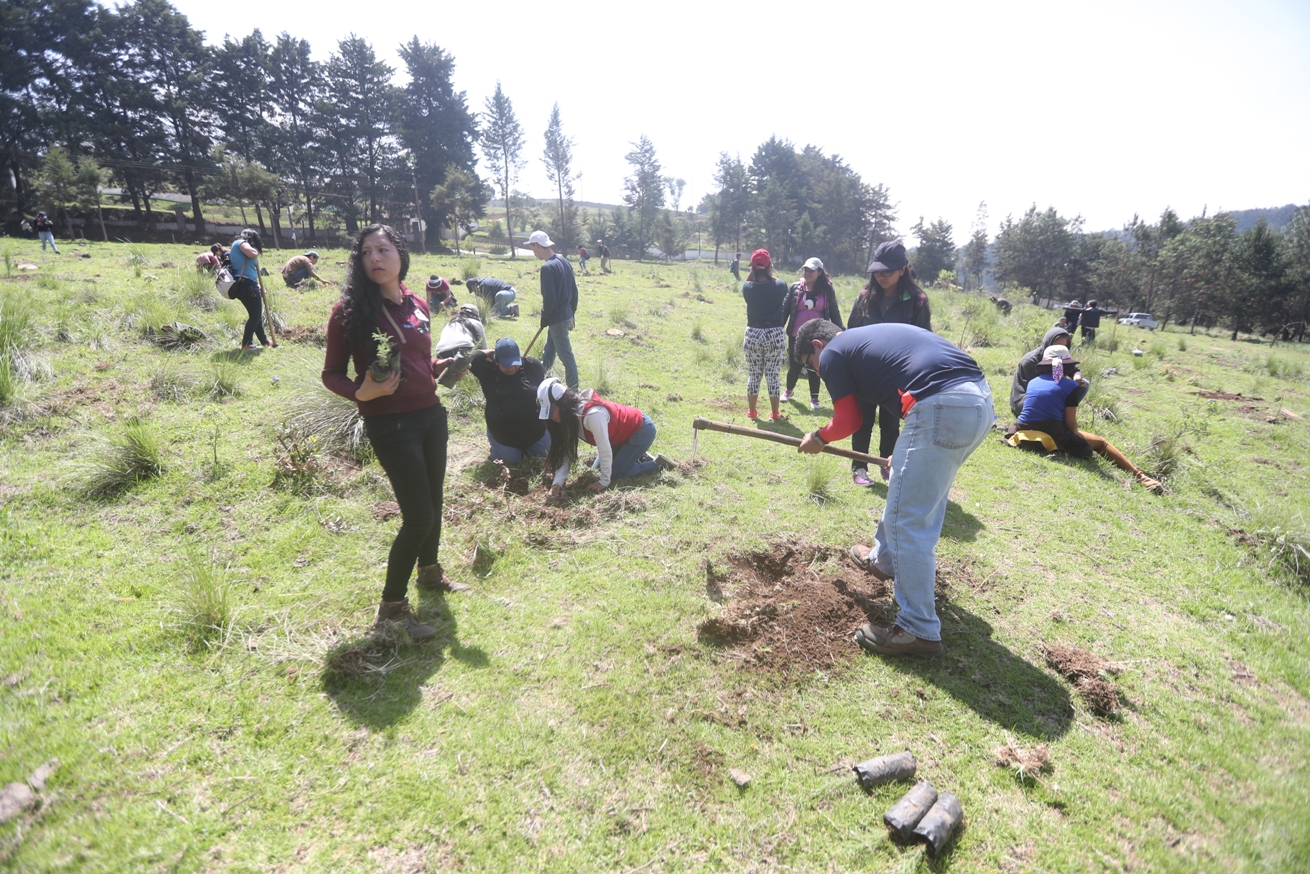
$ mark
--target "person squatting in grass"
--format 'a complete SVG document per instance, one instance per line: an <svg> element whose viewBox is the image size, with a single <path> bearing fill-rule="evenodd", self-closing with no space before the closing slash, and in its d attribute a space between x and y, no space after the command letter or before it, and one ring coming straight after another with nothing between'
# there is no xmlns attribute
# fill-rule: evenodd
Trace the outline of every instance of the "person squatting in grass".
<svg viewBox="0 0 1310 874"><path fill-rule="evenodd" d="M544 366L538 359L522 356L517 343L512 338L503 338L497 341L494 348L474 356L469 369L480 385L485 399L484 414L492 460L517 465L525 455L544 459L552 443L545 421L538 416L537 390L546 378Z"/></svg>
<svg viewBox="0 0 1310 874"><path fill-rule="evenodd" d="M541 382L537 392L539 418L547 422L550 444L546 459L546 472L555 471L549 491L550 497L561 494L572 466L578 460L578 442L580 437L597 448L597 463L600 479L586 487L588 491L604 491L614 480L634 477L674 467L673 462L661 454L651 456L647 453L657 434L654 422L642 410L603 399L593 388L580 392L568 388L554 376Z"/></svg>
<svg viewBox="0 0 1310 874"><path fill-rule="evenodd" d="M1009 402L1012 414L1017 417L1022 413L1028 383L1037 375L1046 349L1053 345L1069 346L1072 338L1070 330L1057 325L1046 332L1040 345L1023 356L1019 361L1013 378ZM1083 385L1073 400L1075 406L1086 393L1087 387Z"/></svg>
<svg viewBox="0 0 1310 874"><path fill-rule="evenodd" d="M543 348L542 363L548 372L551 368L557 355L564 366L567 385L576 391L579 385L579 372L569 337L578 307L578 290L572 267L564 258L553 251L554 244L544 231L533 231L529 237L529 244L537 258L544 262L540 269L540 279L543 302L540 324L546 331L547 338Z"/></svg>
<svg viewBox="0 0 1310 874"><path fill-rule="evenodd" d="M517 317L519 313L519 307L515 302L517 294L515 287L509 283L495 278L475 278L467 279L465 283L471 293L488 299L492 304L492 311L494 315L501 317Z"/></svg>
<svg viewBox="0 0 1310 874"><path fill-rule="evenodd" d="M804 366L794 359L794 348L795 336L801 326L812 319L819 318L833 322L839 329L844 328L834 287L820 259L813 256L805 262L802 272L803 278L792 284L784 304L788 342L787 354L789 363L786 379L786 388L781 397L781 401L790 401ZM807 370L807 379L810 391L810 409L817 411L820 406L819 400L820 380L816 372Z"/></svg>
<svg viewBox="0 0 1310 874"><path fill-rule="evenodd" d="M856 642L866 650L891 655L937 656L942 652L941 625L934 603L935 550L944 522L949 490L958 469L987 436L995 419L990 389L976 362L953 344L919 327L899 324L880 324L842 331L826 320L813 320L803 326L796 339L795 356L820 374L833 400L834 416L825 426L803 437L798 451L817 455L827 444L854 434L862 421L862 410L897 405L905 421L892 455L886 505L876 530L872 549L859 543L850 548L854 564L883 580L893 580L898 613L891 629L867 624L856 632Z"/></svg>
<svg viewBox="0 0 1310 874"><path fill-rule="evenodd" d="M770 419L776 421L782 418L779 406L781 390L780 373L787 347L784 306L788 291L786 284L773 276L770 254L764 249L757 249L750 258L751 271L742 286L742 295L746 303L748 323L743 342L743 349L748 367L747 396L747 418L758 418L758 396L761 379L766 379L771 409Z"/></svg>
<svg viewBox="0 0 1310 874"><path fill-rule="evenodd" d="M446 309L453 309L458 306L458 302L454 295L449 282L445 279L436 274L432 274L426 284L426 293L430 313L437 310Z"/></svg>
<svg viewBox="0 0 1310 874"><path fill-rule="evenodd" d="M869 277L867 284L854 303L847 324L847 329L876 324L894 323L910 324L928 331L932 331L929 299L913 277L904 245L899 241L886 241L877 247L868 269ZM879 457L890 458L893 453L899 432L901 412L897 404L893 402L880 408L861 409L862 424L852 437L852 450L869 454L872 430L876 417L880 425ZM852 460L852 480L859 486L872 486L864 462ZM885 466L881 471L884 481L890 474Z"/></svg>
<svg viewBox="0 0 1310 874"><path fill-rule="evenodd" d="M310 250L301 255L294 256L285 263L281 271L286 287L298 287L307 280L312 278L326 285L333 285L333 282L322 277L314 269L320 257L316 251Z"/></svg>
<svg viewBox="0 0 1310 874"><path fill-rule="evenodd" d="M1080 431L1077 422L1077 406L1087 392L1088 381L1079 375L1076 380L1066 375L1066 371L1072 372L1079 362L1073 360L1067 347L1060 345L1050 345L1045 350L1036 375L1028 383L1022 409L1015 424L1006 430L1006 439L1012 446L1024 442L1022 432L1038 432L1049 437L1059 449L1077 458L1090 459L1096 452L1121 469L1134 475L1138 482L1150 491L1159 490L1163 485L1138 468L1107 440L1097 435Z"/></svg>
<svg viewBox="0 0 1310 874"><path fill-rule="evenodd" d="M417 585L424 590L453 593L470 587L450 581L444 574L439 559L448 434L447 412L436 395L435 379L450 363L450 359L432 360L430 322L426 301L410 292L403 282L409 267L409 255L403 237L388 225L372 225L361 230L352 240L347 278L328 324L322 382L329 390L356 403L370 443L390 482L400 509L402 524L391 546L376 626L396 625L416 640L430 639L437 631L419 620L406 599L410 575L418 564ZM400 350L397 365L379 382L369 370L373 362L389 357L373 337L381 332ZM353 362L355 378L348 377L347 368Z"/></svg>
<svg viewBox="0 0 1310 874"><path fill-rule="evenodd" d="M256 351L270 345L264 329L258 260L262 252L262 241L258 232L251 229L244 229L230 247L229 254L232 275L236 279L229 292L230 297L239 301L247 309L248 317L243 332L242 349ZM257 337L259 345L253 343Z"/></svg>

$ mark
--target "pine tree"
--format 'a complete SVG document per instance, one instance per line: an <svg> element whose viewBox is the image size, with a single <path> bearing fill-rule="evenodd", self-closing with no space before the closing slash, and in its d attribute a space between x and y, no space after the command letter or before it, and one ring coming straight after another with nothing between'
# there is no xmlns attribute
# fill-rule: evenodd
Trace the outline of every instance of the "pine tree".
<svg viewBox="0 0 1310 874"><path fill-rule="evenodd" d="M493 96L486 100L484 112L481 117L481 149L488 163L494 167L496 172L496 183L504 202L506 218L506 233L510 243L510 257L515 258L511 200L517 173L526 165L521 155L524 144L524 134L508 97L504 95L501 84L498 80Z"/></svg>
<svg viewBox="0 0 1310 874"><path fill-rule="evenodd" d="M557 247L567 250L575 246L579 238L577 208L573 201L574 191L573 182L582 174L574 174L571 170L573 139L564 135L558 103L554 103L544 139L545 143L542 160L549 177L557 187L557 210L556 221L552 231Z"/></svg>
<svg viewBox="0 0 1310 874"><path fill-rule="evenodd" d="M632 169L632 174L625 179L624 201L636 214L635 240L638 260L642 260L646 250L652 239L659 210L664 206L666 189L653 144L644 133L636 143L631 143L633 149L624 156Z"/></svg>

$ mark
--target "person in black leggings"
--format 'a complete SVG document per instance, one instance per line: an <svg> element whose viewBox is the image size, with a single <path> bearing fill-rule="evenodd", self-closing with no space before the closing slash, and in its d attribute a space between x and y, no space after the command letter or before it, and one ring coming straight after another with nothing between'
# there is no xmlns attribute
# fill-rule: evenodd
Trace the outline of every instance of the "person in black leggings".
<svg viewBox="0 0 1310 874"><path fill-rule="evenodd" d="M262 298L260 287L259 258L262 252L262 241L259 234L252 229L245 229L233 243L229 255L233 275L236 279L229 292L230 297L242 303L248 314L241 345L243 350L260 351L270 344L264 329L262 314ZM259 345L253 343L257 336Z"/></svg>
<svg viewBox="0 0 1310 874"><path fill-rule="evenodd" d="M416 617L407 600L408 582L418 564L417 585L424 590L452 593L470 588L447 579L438 560L447 456L448 417L435 392L437 378L454 359L433 359L428 305L423 295L413 295L403 283L410 261L403 237L387 225L373 225L362 230L352 242L347 281L328 323L323 384L332 391L356 403L372 447L393 488L401 513L402 525L391 547L376 627L397 626L415 640L431 639L437 631ZM373 334L386 333L393 348L399 348L399 365L378 382L369 368L382 354ZM352 362L356 374L352 380L347 371Z"/></svg>

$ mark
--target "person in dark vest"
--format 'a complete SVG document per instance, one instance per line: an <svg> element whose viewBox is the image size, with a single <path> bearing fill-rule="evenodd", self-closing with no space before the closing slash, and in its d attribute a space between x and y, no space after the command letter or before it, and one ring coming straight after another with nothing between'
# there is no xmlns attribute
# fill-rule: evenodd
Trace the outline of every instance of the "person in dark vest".
<svg viewBox="0 0 1310 874"><path fill-rule="evenodd" d="M539 418L546 421L551 440L546 459L547 472L555 471L549 495L557 495L562 492L572 466L578 459L579 438L596 447L599 480L586 486L588 491L604 491L614 480L635 477L674 467L673 462L663 455L650 456L647 452L656 437L656 426L648 415L638 409L604 399L593 388L579 392L568 388L555 377L543 381L537 391Z"/></svg>
<svg viewBox="0 0 1310 874"><path fill-rule="evenodd" d="M1097 301L1093 299L1088 301L1087 307L1083 309L1080 317L1081 333L1081 346L1087 346L1095 341L1096 332L1099 327L1101 318L1105 316L1119 316L1119 310L1108 310L1100 308Z"/></svg>

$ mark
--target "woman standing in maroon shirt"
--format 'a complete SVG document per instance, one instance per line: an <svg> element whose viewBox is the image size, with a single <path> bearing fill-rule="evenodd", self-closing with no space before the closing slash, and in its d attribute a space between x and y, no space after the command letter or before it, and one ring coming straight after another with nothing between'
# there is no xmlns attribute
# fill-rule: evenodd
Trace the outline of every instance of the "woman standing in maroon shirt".
<svg viewBox="0 0 1310 874"><path fill-rule="evenodd" d="M432 359L428 303L408 290L403 283L410 263L404 238L388 225L373 225L363 229L352 242L347 280L329 321L322 382L329 390L357 403L369 441L394 490L403 522L390 550L386 578L376 625L397 624L415 641L432 638L437 630L417 619L406 598L409 579L417 562L420 589L450 592L469 588L446 579L438 560L448 437L447 413L435 394L435 379L453 359ZM399 364L380 382L369 370L374 361L388 357L373 336L379 333L387 335L393 348L399 349ZM353 361L355 378L348 376L348 364Z"/></svg>

